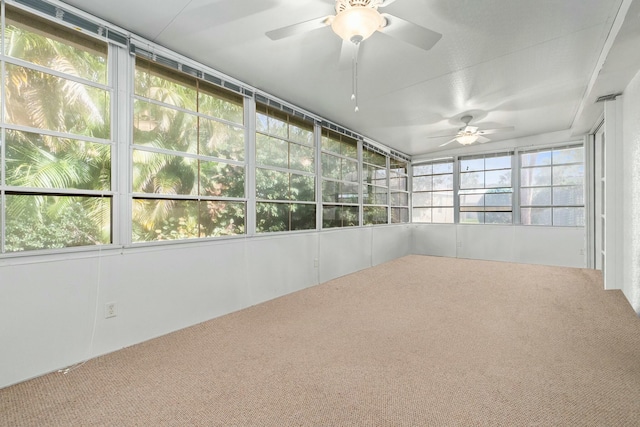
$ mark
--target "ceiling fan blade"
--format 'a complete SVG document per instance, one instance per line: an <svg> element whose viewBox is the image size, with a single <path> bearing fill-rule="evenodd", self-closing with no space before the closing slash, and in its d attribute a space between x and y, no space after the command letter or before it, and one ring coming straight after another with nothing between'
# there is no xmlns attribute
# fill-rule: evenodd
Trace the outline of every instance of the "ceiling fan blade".
<svg viewBox="0 0 640 427"><path fill-rule="evenodd" d="M299 23L273 30L264 33L272 40L278 40L311 31L328 26L330 21L333 16L325 16L322 17Z"/></svg>
<svg viewBox="0 0 640 427"><path fill-rule="evenodd" d="M441 39L442 34L436 32L413 23L389 14L383 12L382 16L387 20L387 25L379 30L381 32L425 50L429 50Z"/></svg>
<svg viewBox="0 0 640 427"><path fill-rule="evenodd" d="M441 138L458 136L458 133L447 133L449 134L444 134L428 136L426 138L432 139L437 138Z"/></svg>
<svg viewBox="0 0 640 427"><path fill-rule="evenodd" d="M491 141L490 139L483 136L478 136L477 142L483 144L481 143L485 143Z"/></svg>
<svg viewBox="0 0 640 427"><path fill-rule="evenodd" d="M457 138L454 138L438 146L441 147L445 146L447 145L457 140L455 139Z"/></svg>
<svg viewBox="0 0 640 427"><path fill-rule="evenodd" d="M467 125L466 127L461 130L461 132L466 133L475 133L477 132L479 128L475 126L471 126Z"/></svg>
<svg viewBox="0 0 640 427"><path fill-rule="evenodd" d="M508 132L513 131L516 129L513 127L505 127L503 128L491 129L487 129L478 131L479 136L480 135L491 134L503 132Z"/></svg>

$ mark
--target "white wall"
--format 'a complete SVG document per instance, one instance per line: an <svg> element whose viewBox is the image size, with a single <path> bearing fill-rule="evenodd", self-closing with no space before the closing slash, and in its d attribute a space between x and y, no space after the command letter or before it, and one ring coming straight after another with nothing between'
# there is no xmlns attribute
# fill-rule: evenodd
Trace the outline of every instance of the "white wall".
<svg viewBox="0 0 640 427"><path fill-rule="evenodd" d="M621 288L636 312L640 315L640 72L637 73L624 92L623 101L623 181L622 188L623 210L622 225L625 237L622 244L623 258L623 282Z"/></svg>
<svg viewBox="0 0 640 427"><path fill-rule="evenodd" d="M412 252L418 254L525 263L564 266L580 268L586 268L585 243L585 229L581 227L550 227L502 225L421 224L413 224Z"/></svg>
<svg viewBox="0 0 640 427"><path fill-rule="evenodd" d="M457 229L458 225L454 224L412 224L413 229L412 242L412 253L416 254L425 255L449 257L457 257Z"/></svg>
<svg viewBox="0 0 640 427"><path fill-rule="evenodd" d="M0 258L0 388L110 352L350 273L406 255L410 253L582 267L584 263L582 254L584 233L582 229L505 226L425 225L407 224L235 239L53 255ZM104 319L105 303L116 302L117 317Z"/></svg>
<svg viewBox="0 0 640 427"><path fill-rule="evenodd" d="M330 231L263 236L215 241L108 250L61 255L47 255L0 259L0 388L5 386L128 346L350 273L409 254L410 249L411 225L392 225ZM116 302L117 317L105 319L104 311L107 302Z"/></svg>

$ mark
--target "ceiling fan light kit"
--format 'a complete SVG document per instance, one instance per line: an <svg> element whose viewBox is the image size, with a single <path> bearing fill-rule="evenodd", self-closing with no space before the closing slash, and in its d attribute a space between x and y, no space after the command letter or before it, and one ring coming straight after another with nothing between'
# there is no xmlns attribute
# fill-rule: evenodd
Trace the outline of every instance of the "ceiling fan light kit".
<svg viewBox="0 0 640 427"><path fill-rule="evenodd" d="M463 145L470 145L477 141L479 137L480 136L476 134L466 133L456 137L456 141Z"/></svg>
<svg viewBox="0 0 640 427"><path fill-rule="evenodd" d="M331 21L332 30L340 37L344 40L357 44L371 36L376 31L384 27L386 23L385 18L378 12L377 7L373 6L367 1L362 4L339 3L336 8L337 14Z"/></svg>

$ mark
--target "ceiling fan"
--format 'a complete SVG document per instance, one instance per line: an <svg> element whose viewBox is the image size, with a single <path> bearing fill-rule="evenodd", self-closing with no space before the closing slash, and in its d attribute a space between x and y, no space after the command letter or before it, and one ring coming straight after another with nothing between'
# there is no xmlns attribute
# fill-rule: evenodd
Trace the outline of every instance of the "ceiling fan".
<svg viewBox="0 0 640 427"><path fill-rule="evenodd" d="M380 13L377 9L386 7L397 0L335 0L335 9L336 15L330 15L317 18L269 31L265 34L272 40L278 40L321 28L330 26L335 33L345 41L357 45L377 31L413 45L425 50L431 49L441 38L441 34L387 13Z"/></svg>
<svg viewBox="0 0 640 427"><path fill-rule="evenodd" d="M356 103L355 112L359 111L357 98L358 86L357 82L358 68L357 58L361 42L368 38L377 31L418 47L425 50L429 50L441 39L441 34L395 16L385 13L380 13L377 9L386 7L397 0L335 0L335 9L336 15L330 15L317 18L269 31L265 34L272 40L278 40L328 26L343 40L340 58L340 62L344 64L351 55L353 73L352 80L353 88L351 98Z"/></svg>
<svg viewBox="0 0 640 427"><path fill-rule="evenodd" d="M453 136L452 139L440 145L440 147L445 146L455 141L456 141L463 145L470 145L476 142L483 143L489 141L484 135L513 131L515 127L509 127L493 129L487 129L481 130L476 126L470 126L469 124L474 118L470 115L464 115L460 120L466 125L459 129L457 133L455 134L432 136L428 138L437 138Z"/></svg>

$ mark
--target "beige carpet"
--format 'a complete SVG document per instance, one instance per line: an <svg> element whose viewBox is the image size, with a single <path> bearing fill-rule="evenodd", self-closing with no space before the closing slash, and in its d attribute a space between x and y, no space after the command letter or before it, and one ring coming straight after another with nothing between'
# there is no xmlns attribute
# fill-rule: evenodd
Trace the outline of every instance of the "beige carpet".
<svg viewBox="0 0 640 427"><path fill-rule="evenodd" d="M395 426L640 426L640 321L619 291L603 291L600 273L587 270L417 256L409 256L92 360L67 375L55 373L0 390L0 425L7 426Z"/></svg>

